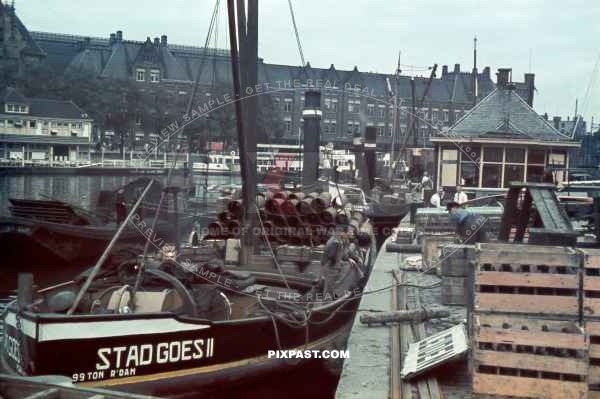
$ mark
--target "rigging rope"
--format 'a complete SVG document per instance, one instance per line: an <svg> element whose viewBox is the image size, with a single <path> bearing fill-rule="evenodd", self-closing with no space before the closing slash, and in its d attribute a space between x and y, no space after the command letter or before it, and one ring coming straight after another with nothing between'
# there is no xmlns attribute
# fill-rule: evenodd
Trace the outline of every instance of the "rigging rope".
<svg viewBox="0 0 600 399"><path fill-rule="evenodd" d="M306 65L302 48L298 30L291 0L288 0L288 3L292 20L294 30L298 48L301 60L302 66L302 67L306 66Z"/></svg>

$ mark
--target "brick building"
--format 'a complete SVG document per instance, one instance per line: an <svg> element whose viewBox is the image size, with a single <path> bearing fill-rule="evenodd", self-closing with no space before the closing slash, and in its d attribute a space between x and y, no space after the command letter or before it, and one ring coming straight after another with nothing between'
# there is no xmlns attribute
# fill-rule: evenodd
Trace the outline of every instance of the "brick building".
<svg viewBox="0 0 600 399"><path fill-rule="evenodd" d="M397 143L406 141L409 147L431 147L429 137L439 129L450 126L494 89L489 66L481 70L462 71L457 63L452 70L443 65L439 74L428 84L429 77L411 77L358 71L358 66L351 70L339 70L333 64L328 68L315 68L308 63L305 67L271 64L259 60L258 79L263 89L268 85L279 126L271 136L272 143L297 143L302 133L302 111L304 90L311 85L322 84L322 143L333 143L338 147L349 147L355 132L364 132L367 126L375 126L377 130L378 149L389 150L392 142L393 118L397 116ZM143 41L127 40L122 30L103 38L30 31L29 36L45 55L45 61L60 74L84 69L104 78L128 79L141 85L161 85L183 99L190 91L199 64L203 64L200 80L204 93L208 96L214 82L230 91L231 77L228 51L170 44L167 35ZM524 83L515 83L516 89L529 105L533 105L534 75L526 73ZM155 127L137 123L136 135L147 138ZM395 115L392 98L397 98L400 111ZM414 132L406 136L411 125Z"/></svg>

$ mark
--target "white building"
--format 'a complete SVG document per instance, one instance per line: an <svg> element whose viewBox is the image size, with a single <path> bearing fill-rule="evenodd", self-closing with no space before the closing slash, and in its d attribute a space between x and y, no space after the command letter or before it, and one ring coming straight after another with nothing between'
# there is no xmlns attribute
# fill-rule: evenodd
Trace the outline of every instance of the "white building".
<svg viewBox="0 0 600 399"><path fill-rule="evenodd" d="M46 161L50 163L58 161L76 161L80 159L88 159L92 127L92 119L72 101L53 100L33 98L26 98L14 88L8 87L0 95L0 159L7 160Z"/></svg>

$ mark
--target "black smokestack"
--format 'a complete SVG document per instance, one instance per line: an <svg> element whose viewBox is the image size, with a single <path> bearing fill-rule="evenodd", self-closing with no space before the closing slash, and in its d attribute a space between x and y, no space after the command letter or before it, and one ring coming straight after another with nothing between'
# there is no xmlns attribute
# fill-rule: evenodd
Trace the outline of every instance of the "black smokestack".
<svg viewBox="0 0 600 399"><path fill-rule="evenodd" d="M368 181L368 186L369 190L374 187L376 170L376 127L370 126L366 128L364 147L364 150L366 165Z"/></svg>
<svg viewBox="0 0 600 399"><path fill-rule="evenodd" d="M318 178L319 154L320 137L321 105L321 92L313 90L308 90L305 94L305 103L303 112L304 126L304 139L303 176L303 184L305 187L314 184Z"/></svg>

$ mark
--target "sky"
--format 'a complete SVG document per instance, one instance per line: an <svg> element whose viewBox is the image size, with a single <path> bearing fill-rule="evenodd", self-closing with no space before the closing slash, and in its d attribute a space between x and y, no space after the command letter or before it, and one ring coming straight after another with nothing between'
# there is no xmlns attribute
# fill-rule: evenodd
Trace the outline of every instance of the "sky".
<svg viewBox="0 0 600 399"><path fill-rule="evenodd" d="M478 38L478 68L491 67L493 76L498 67L512 67L514 81L523 81L523 74L530 71L536 74L536 95L533 106L539 113L566 117L575 115L575 100L579 99L579 111L589 124L592 115L597 124L600 120L600 0L571 0L567 2L552 0L502 0L493 2L482 0L411 0L292 0L305 59L314 67L328 67L333 63L337 69L351 69L357 66L360 71L394 73L400 51L403 74L427 76L427 66L461 64L461 70L471 71L473 64L473 36ZM200 46L204 44L215 0L15 0L16 11L28 29L108 38L110 33L121 29L125 40L143 40L167 34L169 43ZM259 0L259 55L268 63L301 65L287 0ZM221 0L217 46L227 48L226 0Z"/></svg>

